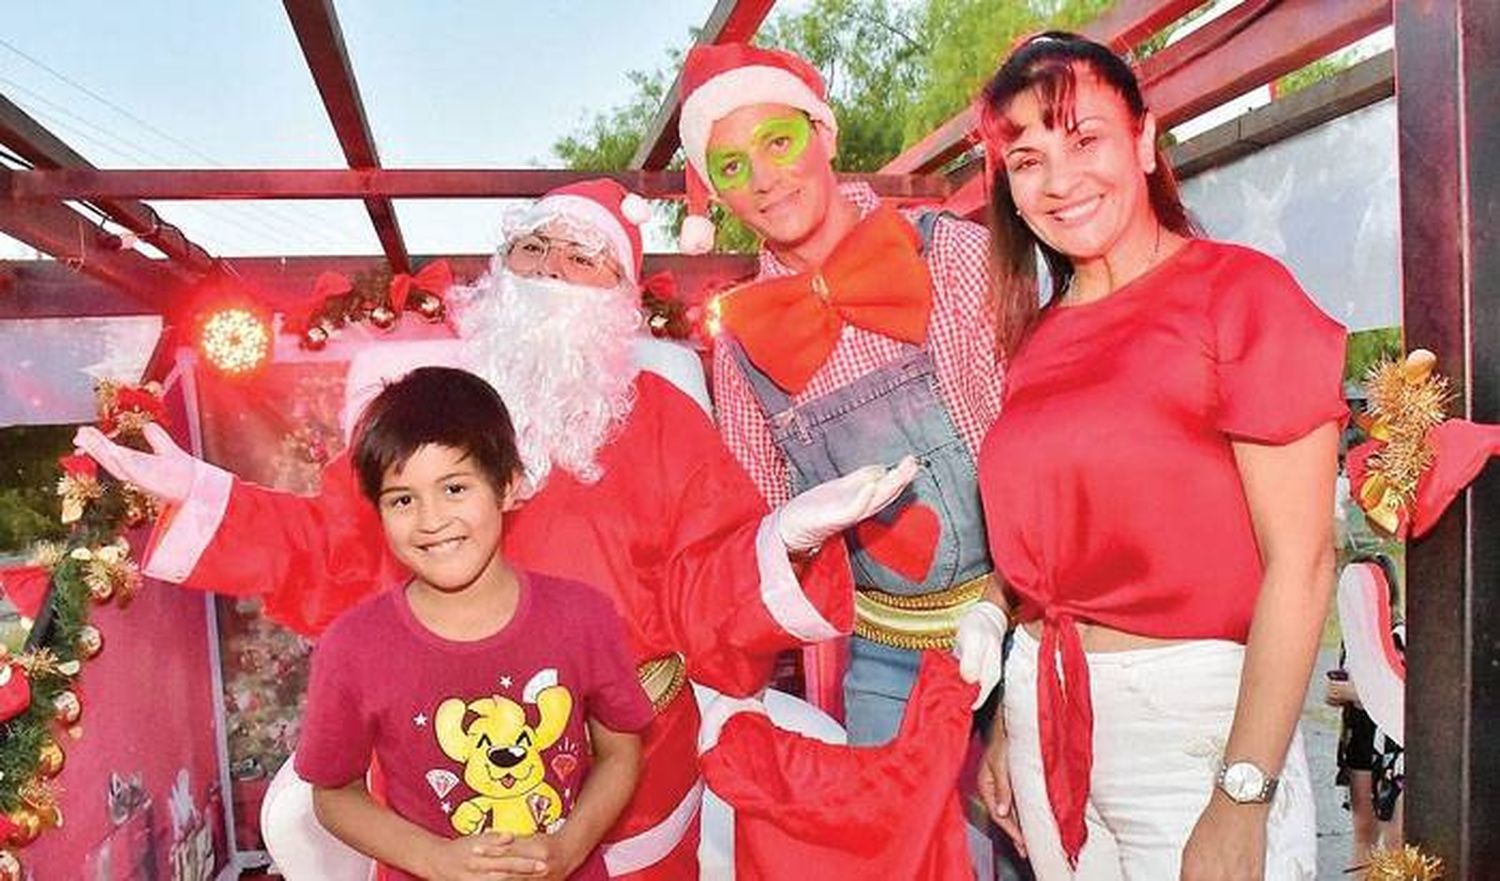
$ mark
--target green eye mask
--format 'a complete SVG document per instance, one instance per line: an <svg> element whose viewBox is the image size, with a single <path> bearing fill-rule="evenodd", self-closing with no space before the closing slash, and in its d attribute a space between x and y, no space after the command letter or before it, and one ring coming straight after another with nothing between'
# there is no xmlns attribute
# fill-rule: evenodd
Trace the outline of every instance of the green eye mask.
<svg viewBox="0 0 1500 881"><path fill-rule="evenodd" d="M723 148L708 151L707 158L709 178L716 191L721 192L747 186L751 178L751 154L766 154L776 165L787 166L799 160L810 144L812 129L811 120L803 113L769 118L758 123L751 133L749 149Z"/></svg>

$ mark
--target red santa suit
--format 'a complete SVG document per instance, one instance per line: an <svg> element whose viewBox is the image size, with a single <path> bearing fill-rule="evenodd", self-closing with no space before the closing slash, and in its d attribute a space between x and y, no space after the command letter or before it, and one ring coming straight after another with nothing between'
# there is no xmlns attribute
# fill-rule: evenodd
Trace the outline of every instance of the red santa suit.
<svg viewBox="0 0 1500 881"><path fill-rule="evenodd" d="M761 496L725 447L701 407L660 377L641 372L635 380L635 403L619 434L596 454L603 476L589 485L556 468L539 492L506 518L503 551L518 566L596 585L616 602L638 663L681 654L691 678L729 695L748 695L766 686L775 652L849 631L852 625L852 583L841 543L833 542L795 574ZM315 635L340 613L371 593L403 582L407 575L387 550L377 512L360 494L348 461L341 456L326 467L320 495L308 499L255 486L210 465L199 465L189 502L163 516L148 559L148 575L234 596L261 596L269 617L304 634ZM699 717L690 689L682 689L660 712L645 736L643 773L636 794L604 842L611 876L647 879L696 878L697 812L703 784L695 757Z"/></svg>

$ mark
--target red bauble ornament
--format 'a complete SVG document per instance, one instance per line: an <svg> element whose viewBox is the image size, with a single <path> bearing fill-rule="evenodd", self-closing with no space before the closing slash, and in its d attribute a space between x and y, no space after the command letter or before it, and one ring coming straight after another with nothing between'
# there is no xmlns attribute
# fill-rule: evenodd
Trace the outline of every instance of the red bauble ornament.
<svg viewBox="0 0 1500 881"><path fill-rule="evenodd" d="M7 662L0 662L0 722L6 722L25 712L30 705L31 697L29 681L25 672L18 664Z"/></svg>

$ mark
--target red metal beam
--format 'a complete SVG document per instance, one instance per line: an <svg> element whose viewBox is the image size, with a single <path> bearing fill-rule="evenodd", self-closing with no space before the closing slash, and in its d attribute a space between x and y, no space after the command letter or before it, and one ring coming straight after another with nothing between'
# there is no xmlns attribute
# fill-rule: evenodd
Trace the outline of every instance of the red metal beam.
<svg viewBox="0 0 1500 881"><path fill-rule="evenodd" d="M680 72L664 98L630 164L631 169L664 170L680 145L678 130L681 76ZM752 38L775 4L775 0L718 0L696 42L701 45L748 41Z"/></svg>
<svg viewBox="0 0 1500 881"><path fill-rule="evenodd" d="M1201 4L1204 0L1122 0L1080 30L1084 35L1122 51L1132 48ZM933 171L959 155L971 145L970 136L977 124L977 117L969 106L882 167L881 173L908 174Z"/></svg>
<svg viewBox="0 0 1500 881"><path fill-rule="evenodd" d="M164 261L152 261L132 251L121 251L101 245L97 238L97 227L92 220L57 202L0 201L0 231L55 257L76 270L117 287L153 306L155 311L166 313L179 290L192 280L185 272Z"/></svg>
<svg viewBox="0 0 1500 881"><path fill-rule="evenodd" d="M206 273L214 266L214 258L175 227L162 221L151 207L135 200L91 200L97 208L175 261L194 272ZM21 108L0 94L0 141L36 168L51 169L61 168L94 169L93 165Z"/></svg>
<svg viewBox="0 0 1500 881"><path fill-rule="evenodd" d="M1500 203L1500 76L1500 5L1491 0L1427 0L1395 4L1396 144L1400 159L1399 190L1403 336L1407 348L1423 347L1437 353L1440 368L1455 384L1451 414L1484 423L1500 422L1500 238L1495 235ZM1406 763L1406 840L1442 859L1444 878L1490 878L1500 860L1500 803L1493 787L1500 774L1500 753L1494 749L1496 725L1500 720L1500 579L1500 463L1491 461L1426 537L1407 546Z"/></svg>
<svg viewBox="0 0 1500 881"><path fill-rule="evenodd" d="M332 0L284 0L284 5L349 166L355 169L379 169L380 161L346 49ZM410 262L393 207L387 198L373 197L365 200L366 207L386 257L395 272L409 272Z"/></svg>
<svg viewBox="0 0 1500 881"><path fill-rule="evenodd" d="M390 169L312 170L132 170L54 169L11 172L0 184L0 197L37 200L117 198L130 197L182 200L454 198L532 198L569 183L596 177L610 177L647 198L682 198L684 190L683 171L636 171L609 173L531 169L495 170ZM883 196L904 201L939 200L949 196L950 186L941 175L894 175L842 174L840 179L867 181Z"/></svg>
<svg viewBox="0 0 1500 881"><path fill-rule="evenodd" d="M1169 128L1327 55L1391 23L1391 0L1250 0L1142 62L1138 71L1146 97L1162 128Z"/></svg>

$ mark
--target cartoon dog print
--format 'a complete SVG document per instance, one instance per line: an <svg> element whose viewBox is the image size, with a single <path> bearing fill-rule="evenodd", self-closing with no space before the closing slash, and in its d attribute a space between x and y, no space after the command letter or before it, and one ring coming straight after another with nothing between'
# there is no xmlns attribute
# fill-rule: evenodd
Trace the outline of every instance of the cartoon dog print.
<svg viewBox="0 0 1500 881"><path fill-rule="evenodd" d="M535 728L527 724L524 706L498 694L470 702L457 698L444 699L435 712L433 727L441 749L450 758L464 765L463 779L477 795L462 802L453 812L450 823L462 835L491 830L527 835L548 830L561 818L562 803L558 793L545 779L546 768L541 755L566 731L573 703L569 690L558 683L555 668L539 671L523 689L523 701L537 706L541 717Z"/></svg>

